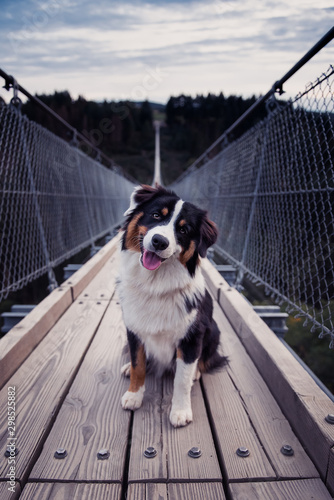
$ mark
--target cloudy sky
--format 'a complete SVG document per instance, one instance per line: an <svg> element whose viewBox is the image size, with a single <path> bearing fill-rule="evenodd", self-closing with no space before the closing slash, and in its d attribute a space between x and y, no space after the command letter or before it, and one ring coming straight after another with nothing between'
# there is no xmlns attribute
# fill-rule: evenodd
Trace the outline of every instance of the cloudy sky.
<svg viewBox="0 0 334 500"><path fill-rule="evenodd" d="M170 95L220 93L247 96L263 94L298 61L334 24L334 0L210 0L206 1L188 0L180 2L169 0L126 1L102 0L0 0L0 68L12 75L31 93L48 93L68 89L74 99L81 95L88 99L103 100L119 99L148 100L165 103ZM334 45L333 41L284 87L290 95L294 95L334 63ZM8 101L8 93L1 88L0 95Z"/></svg>

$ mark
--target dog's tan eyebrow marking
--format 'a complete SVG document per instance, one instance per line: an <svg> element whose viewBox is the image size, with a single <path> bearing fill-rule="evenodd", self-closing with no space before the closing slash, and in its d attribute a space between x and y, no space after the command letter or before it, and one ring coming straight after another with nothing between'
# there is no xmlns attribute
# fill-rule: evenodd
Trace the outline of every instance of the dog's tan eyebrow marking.
<svg viewBox="0 0 334 500"><path fill-rule="evenodd" d="M130 374L130 381L129 392L133 392L136 393L143 386L145 381L146 367L146 358L144 348L142 344L137 351L136 361L136 365L134 367L131 363Z"/></svg>
<svg viewBox="0 0 334 500"><path fill-rule="evenodd" d="M186 222L183 218L181 221L180 219L179 226L183 227L181 226L183 226L187 223Z"/></svg>
<svg viewBox="0 0 334 500"><path fill-rule="evenodd" d="M162 212L162 215L166 216L168 213L169 212L167 207L166 207L164 208L163 208L161 212Z"/></svg>
<svg viewBox="0 0 334 500"><path fill-rule="evenodd" d="M192 240L190 243L188 250L185 251L185 250L182 251L179 257L181 264L185 266L186 264L194 254L196 246L194 241Z"/></svg>

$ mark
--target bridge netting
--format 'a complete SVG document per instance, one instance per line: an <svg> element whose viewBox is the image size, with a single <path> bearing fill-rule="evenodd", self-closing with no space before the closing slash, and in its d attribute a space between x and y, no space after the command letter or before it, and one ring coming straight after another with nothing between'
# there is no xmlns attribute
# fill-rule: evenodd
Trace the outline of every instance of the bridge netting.
<svg viewBox="0 0 334 500"><path fill-rule="evenodd" d="M233 264L238 270L237 286L246 277L256 283L264 286L267 293L277 302L288 304L288 311L294 311L305 319L320 336L329 335L331 347L334 345L334 119L334 68L332 67L293 99L286 101L279 101L272 97L268 103L268 116L235 141L221 141L221 151L211 159L209 150L205 163L198 169L196 164L188 170L182 178L171 186L179 195L207 209L219 228L218 250L226 261Z"/></svg>
<svg viewBox="0 0 334 500"><path fill-rule="evenodd" d="M42 275L48 273L51 287L56 286L53 268L108 233L121 221L134 185L119 173L109 169L80 151L75 145L68 143L37 124L27 119L15 106L2 103L0 107L0 300L6 298L10 292L15 291Z"/></svg>

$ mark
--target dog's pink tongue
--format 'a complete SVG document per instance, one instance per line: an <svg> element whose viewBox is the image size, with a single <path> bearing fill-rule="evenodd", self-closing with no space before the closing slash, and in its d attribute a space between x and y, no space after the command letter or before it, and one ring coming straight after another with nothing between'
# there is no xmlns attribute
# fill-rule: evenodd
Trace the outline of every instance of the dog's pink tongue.
<svg viewBox="0 0 334 500"><path fill-rule="evenodd" d="M161 260L158 255L153 252L147 251L149 250L144 250L143 257L142 261L145 268L149 270L153 270L157 269L160 265L161 264Z"/></svg>

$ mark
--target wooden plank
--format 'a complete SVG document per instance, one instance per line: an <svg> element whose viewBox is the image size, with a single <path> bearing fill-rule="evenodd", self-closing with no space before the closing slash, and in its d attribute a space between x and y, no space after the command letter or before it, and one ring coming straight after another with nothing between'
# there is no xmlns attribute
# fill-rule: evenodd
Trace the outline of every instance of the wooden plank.
<svg viewBox="0 0 334 500"><path fill-rule="evenodd" d="M232 291L220 294L220 302L225 312L242 341L248 352L290 423L292 427L314 462L324 479L327 471L329 450L334 445L334 428L324 420L327 413L334 413L334 404L321 390L310 376L267 326L258 316L251 307L236 291Z"/></svg>
<svg viewBox="0 0 334 500"><path fill-rule="evenodd" d="M186 500L192 499L215 500L224 500L225 496L222 483L216 482L207 483L199 482L197 483L170 483L166 484L156 483L136 483L128 485L128 490L127 499L130 500Z"/></svg>
<svg viewBox="0 0 334 500"><path fill-rule="evenodd" d="M172 377L165 377L163 381L162 420L162 434L166 444L165 450L167 459L168 477L170 481L177 480L183 480L190 481L200 479L203 481L221 481L222 477L209 422L206 411L202 393L199 381L195 382L192 388L191 396L193 415L193 422L186 426L181 428L174 428L169 421L173 388L173 381ZM202 452L202 456L196 459L189 457L187 452L194 447L198 447Z"/></svg>
<svg viewBox="0 0 334 500"><path fill-rule="evenodd" d="M158 480L163 481L167 479L166 444L161 430L162 410L161 406L162 398L162 379L155 377L153 374L146 377L144 399L142 407L134 412L133 424L131 442L131 451L128 477L129 481L150 480ZM156 457L149 459L145 457L143 453L148 446L153 446L157 452Z"/></svg>
<svg viewBox="0 0 334 500"><path fill-rule="evenodd" d="M167 492L167 485L159 483L133 483L128 485L127 494L127 500L168 500L169 498Z"/></svg>
<svg viewBox="0 0 334 500"><path fill-rule="evenodd" d="M0 340L0 387L1 389L22 363L55 324L61 316L72 303L71 292L69 287L60 287L55 290L40 303L24 318L3 337Z"/></svg>
<svg viewBox="0 0 334 500"><path fill-rule="evenodd" d="M224 463L226 472L229 480L276 479L276 474L269 461L264 451L240 398L238 389L234 385L227 371L227 370L211 375L207 375L203 377L203 383L207 396L213 423L216 433L218 444ZM236 452L241 447L246 447L249 451L249 456L243 457L238 456Z"/></svg>
<svg viewBox="0 0 334 500"><path fill-rule="evenodd" d="M101 269L87 286L79 296L77 300L111 300L112 297L115 291L116 282L116 278L118 273L118 252L114 252Z"/></svg>
<svg viewBox="0 0 334 500"><path fill-rule="evenodd" d="M0 482L0 496L1 500L15 500L19 498L21 492L21 488L19 483L15 481L15 486L10 486L10 485L7 481L5 482ZM10 490L9 491L9 487L14 489Z"/></svg>
<svg viewBox="0 0 334 500"><path fill-rule="evenodd" d="M71 384L76 371L102 318L106 308L106 303L87 302L75 302L65 313L49 333L21 366L8 382L8 386L16 386L16 441L19 454L16 463L16 478L24 481L28 469L38 454L61 403ZM7 418L7 385L0 393L0 449L5 449L8 437ZM0 465L0 477L5 478L8 471L4 460Z"/></svg>
<svg viewBox="0 0 334 500"><path fill-rule="evenodd" d="M187 500L191 499L220 500L224 500L225 496L223 488L221 483L215 483L189 483L188 484L174 483L168 485L168 500Z"/></svg>
<svg viewBox="0 0 334 500"><path fill-rule="evenodd" d="M119 234L109 242L98 252L81 268L63 283L62 286L70 286L72 290L73 299L75 300L82 292L95 276L101 269L107 261L117 249L119 244L120 238L120 234Z"/></svg>
<svg viewBox="0 0 334 500"><path fill-rule="evenodd" d="M121 486L117 484L99 484L57 483L27 483L20 498L22 500L31 500L35 499L42 500L90 500L94 499L103 500L120 500L121 496Z"/></svg>
<svg viewBox="0 0 334 500"><path fill-rule="evenodd" d="M194 385L192 391L192 401L194 422L185 427L176 429L170 424L169 419L173 386L173 378L165 376L162 380L149 377L142 407L134 413L131 453L128 481L144 481L152 480L156 481L173 480L195 480L199 478L206 480L221 480L221 473L209 424L207 417L200 386L197 381ZM148 459L142 454L148 446L153 446L159 453L152 459ZM197 459L190 458L187 451L196 446L202 450L202 456Z"/></svg>
<svg viewBox="0 0 334 500"><path fill-rule="evenodd" d="M306 480L285 481L258 483L248 483L230 484L233 500L256 500L261 499L280 500L284 499L303 500L331 500L332 498L322 481L319 479L304 479Z"/></svg>
<svg viewBox="0 0 334 500"><path fill-rule="evenodd" d="M327 471L329 453L334 444L334 426L329 424L325 420L325 416L330 413L334 413L334 404L316 384L312 378L284 346L276 336L254 311L250 304L234 289L221 290L219 297L219 302L223 310L267 384L289 422L319 471L322 478L325 479ZM219 273L213 269L212 273Z"/></svg>
<svg viewBox="0 0 334 500"><path fill-rule="evenodd" d="M289 423L283 414L257 369L245 350L224 314L216 302L214 308L214 317L221 331L224 354L228 356L229 363L226 369L237 390L257 435L278 477L293 478L303 478L318 477L319 475L313 463L305 452L297 437L293 432ZM215 377L203 377L204 386L209 396L216 389ZM284 456L280 450L285 443L291 445L294 451L294 456ZM217 373L217 377L222 375Z"/></svg>
<svg viewBox="0 0 334 500"><path fill-rule="evenodd" d="M202 272L211 293L215 300L219 301L219 296L221 289L226 290L230 288L230 287L226 281L214 267L208 259L202 259L201 262Z"/></svg>
<svg viewBox="0 0 334 500"><path fill-rule="evenodd" d="M328 471L327 475L326 484L329 490L334 497L334 448L332 448L330 452L329 463Z"/></svg>
<svg viewBox="0 0 334 500"><path fill-rule="evenodd" d="M43 450L30 475L30 481L40 480L45 481L55 480L80 481L109 481L121 482L127 445L128 430L130 419L130 412L125 412L121 407L121 396L126 391L128 383L121 375L121 367L125 362L122 352L126 339L120 306L114 300L110 304L86 356L63 404L52 429L44 445ZM54 452L59 447L65 448L68 454L66 458L61 460L54 459ZM106 460L98 460L97 454L100 449L109 449L110 457Z"/></svg>

